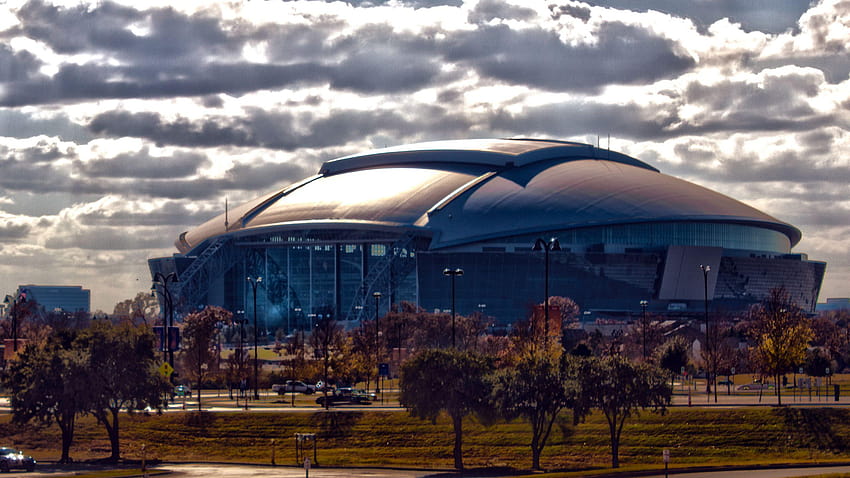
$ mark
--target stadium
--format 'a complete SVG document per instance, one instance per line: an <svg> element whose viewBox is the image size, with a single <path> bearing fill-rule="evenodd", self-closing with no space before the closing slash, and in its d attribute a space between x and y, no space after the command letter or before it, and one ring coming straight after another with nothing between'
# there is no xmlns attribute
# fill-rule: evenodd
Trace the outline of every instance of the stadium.
<svg viewBox="0 0 850 478"><path fill-rule="evenodd" d="M727 196L665 174L638 159L590 145L563 141L528 139L481 139L422 143L372 151L327 161L315 175L239 206L178 236L174 256L148 260L152 275L177 274L170 293L178 313L209 303L253 315L252 283L246 278L263 278L256 292L257 317L266 328L308 328L312 317L326 313L340 321L355 321L385 313L390 305L408 301L430 311L482 312L496 324L508 324L529 315L534 305L544 302L544 295L571 297L585 313L597 316L640 313L643 304L653 313L685 316L702 313L706 296L713 311L737 312L762 299L773 287L784 286L805 311L814 311L826 264L791 251L801 238L800 230ZM463 276L447 276L447 271L463 270Z"/></svg>

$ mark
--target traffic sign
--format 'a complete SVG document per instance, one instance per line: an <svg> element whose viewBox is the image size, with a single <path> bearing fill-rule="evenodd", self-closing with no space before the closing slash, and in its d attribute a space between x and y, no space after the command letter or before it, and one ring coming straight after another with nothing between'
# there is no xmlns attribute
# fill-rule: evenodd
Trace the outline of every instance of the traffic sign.
<svg viewBox="0 0 850 478"><path fill-rule="evenodd" d="M163 362L161 366L159 367L159 371L161 375L167 378L174 372L174 368L167 362Z"/></svg>

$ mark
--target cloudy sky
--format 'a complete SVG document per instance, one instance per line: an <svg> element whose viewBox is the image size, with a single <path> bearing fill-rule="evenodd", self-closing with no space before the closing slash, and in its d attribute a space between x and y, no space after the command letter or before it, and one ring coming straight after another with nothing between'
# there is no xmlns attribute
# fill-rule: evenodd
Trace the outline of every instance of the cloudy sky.
<svg viewBox="0 0 850 478"><path fill-rule="evenodd" d="M649 162L661 170L738 198L802 229L804 239L795 249L828 264L821 300L850 294L850 0L610 0L602 1L412 0L328 2L279 0L58 3L0 0L0 295L23 283L78 284L92 290L93 308L111 312L115 303L150 288L147 258L173 254L176 235L224 211L225 197L234 205L314 173L324 160L369 149L424 140L516 136L566 139L607 145Z"/></svg>

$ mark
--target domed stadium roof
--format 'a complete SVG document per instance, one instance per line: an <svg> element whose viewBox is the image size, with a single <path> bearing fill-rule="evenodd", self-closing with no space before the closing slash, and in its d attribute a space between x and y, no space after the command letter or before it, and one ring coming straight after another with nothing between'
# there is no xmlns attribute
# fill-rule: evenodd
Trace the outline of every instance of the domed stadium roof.
<svg viewBox="0 0 850 478"><path fill-rule="evenodd" d="M794 246L801 238L800 230L727 196L662 173L647 164L625 155L584 144L549 140L519 139L428 142L384 149L327 161L317 175L238 207L181 235L176 246L184 254L211 238L227 234L241 236L272 231L321 228L346 229L409 229L432 237L431 250L515 235L597 226L655 222L693 221L744 224L782 232Z"/></svg>

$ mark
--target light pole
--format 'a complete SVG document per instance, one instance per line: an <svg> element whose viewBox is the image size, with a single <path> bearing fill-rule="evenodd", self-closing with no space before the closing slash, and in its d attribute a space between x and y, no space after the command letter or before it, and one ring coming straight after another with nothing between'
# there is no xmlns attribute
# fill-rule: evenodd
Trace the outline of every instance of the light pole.
<svg viewBox="0 0 850 478"><path fill-rule="evenodd" d="M544 311L544 318L545 322L544 327L544 346L548 345L549 335L549 255L550 251L559 251L561 250L559 242L557 238L551 238L548 242L539 237L535 242L532 251L544 251L544 260L545 264L544 269L544 294L545 298ZM534 325L532 322L532 334L533 332Z"/></svg>
<svg viewBox="0 0 850 478"><path fill-rule="evenodd" d="M170 332L174 321L173 310L174 308L173 297L167 283L171 282L175 283L179 281L176 273L172 272L166 275L156 271L154 275L152 289L152 295L159 293L163 298L165 309L163 312L163 325L164 333L162 338L164 358L170 365L174 365L173 351L170 345Z"/></svg>
<svg viewBox="0 0 850 478"><path fill-rule="evenodd" d="M253 278L249 276L246 278L247 282L251 285L253 294L253 310L254 332L254 396L255 400L259 400L258 381L258 332L257 309L257 287L262 281L262 277Z"/></svg>
<svg viewBox="0 0 850 478"><path fill-rule="evenodd" d="M708 275L711 270L710 266L700 264L700 268L703 274L704 282L704 307L705 335L706 339L705 343L706 349L706 371L707 375L706 380L706 392L709 396L711 392L712 362L712 352L709 344L710 340L708 305L708 289L707 285L708 279Z"/></svg>
<svg viewBox="0 0 850 478"><path fill-rule="evenodd" d="M453 269L445 268L442 274L451 278L451 300L452 308L451 306L452 314L452 348L456 347L456 293L455 281L456 277L462 276L464 272L463 269L457 268Z"/></svg>
<svg viewBox="0 0 850 478"><path fill-rule="evenodd" d="M380 353L379 330L379 310L380 300L382 296L381 292L376 291L372 294L375 300L375 347L376 369L376 381L375 387L376 398L380 391L379 383L380 371Z"/></svg>
<svg viewBox="0 0 850 478"><path fill-rule="evenodd" d="M641 300L640 305L642 309L642 346L643 352L642 354L645 362L647 358L647 346L646 342L647 328L647 312L648 300Z"/></svg>

